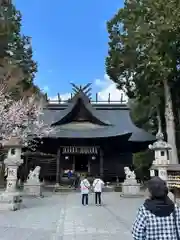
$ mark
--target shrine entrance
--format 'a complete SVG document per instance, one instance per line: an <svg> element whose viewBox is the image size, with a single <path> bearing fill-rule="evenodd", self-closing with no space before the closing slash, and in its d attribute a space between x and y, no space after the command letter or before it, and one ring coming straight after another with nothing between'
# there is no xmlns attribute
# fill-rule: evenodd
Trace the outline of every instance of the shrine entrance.
<svg viewBox="0 0 180 240"><path fill-rule="evenodd" d="M78 172L88 172L89 168L88 170L89 160L89 156L84 154L79 154L81 155L76 155L75 158L75 171Z"/></svg>
<svg viewBox="0 0 180 240"><path fill-rule="evenodd" d="M91 174L92 167L92 163L93 161L93 165L99 165L98 157L97 157L99 153L99 148L94 146L95 147L87 146L65 146L67 147L62 147L62 158L61 167L62 165L64 169L70 169L74 172L77 172L81 174ZM65 159L64 161L62 160Z"/></svg>

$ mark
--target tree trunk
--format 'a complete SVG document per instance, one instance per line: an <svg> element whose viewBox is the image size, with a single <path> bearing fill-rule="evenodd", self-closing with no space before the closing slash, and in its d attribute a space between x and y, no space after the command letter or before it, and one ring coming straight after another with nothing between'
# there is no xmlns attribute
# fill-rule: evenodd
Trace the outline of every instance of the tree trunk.
<svg viewBox="0 0 180 240"><path fill-rule="evenodd" d="M164 80L164 88L165 106L165 116L166 126L167 140L169 144L170 144L172 148L169 152L169 159L171 164L178 164L178 157L176 145L176 141L175 126L173 109L171 92L167 80Z"/></svg>
<svg viewBox="0 0 180 240"><path fill-rule="evenodd" d="M157 118L158 128L158 132L160 133L164 132L162 130L162 124L160 112L158 107L157 109Z"/></svg>

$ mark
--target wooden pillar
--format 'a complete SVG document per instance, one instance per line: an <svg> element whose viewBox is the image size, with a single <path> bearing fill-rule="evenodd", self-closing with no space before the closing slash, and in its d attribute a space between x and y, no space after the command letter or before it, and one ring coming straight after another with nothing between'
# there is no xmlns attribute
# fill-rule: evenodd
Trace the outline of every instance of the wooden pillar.
<svg viewBox="0 0 180 240"><path fill-rule="evenodd" d="M60 163L61 153L61 149L59 148L57 152L56 163L56 185L59 185L60 181Z"/></svg>
<svg viewBox="0 0 180 240"><path fill-rule="evenodd" d="M88 174L92 173L91 172L91 156L88 156Z"/></svg>
<svg viewBox="0 0 180 240"><path fill-rule="evenodd" d="M72 169L74 173L75 171L75 156L74 155L72 156L73 160Z"/></svg>
<svg viewBox="0 0 180 240"><path fill-rule="evenodd" d="M25 155L25 173L28 174L28 155Z"/></svg>
<svg viewBox="0 0 180 240"><path fill-rule="evenodd" d="M104 172L104 165L103 152L101 148L100 151L100 177L103 178Z"/></svg>

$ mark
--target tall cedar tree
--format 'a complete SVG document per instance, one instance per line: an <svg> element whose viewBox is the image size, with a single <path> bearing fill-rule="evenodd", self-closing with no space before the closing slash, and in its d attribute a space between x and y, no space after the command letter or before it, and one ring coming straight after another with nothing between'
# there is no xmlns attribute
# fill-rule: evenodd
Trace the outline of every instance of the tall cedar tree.
<svg viewBox="0 0 180 240"><path fill-rule="evenodd" d="M180 59L180 1L175 0L165 1L159 0L155 1L151 0L128 0L130 1L125 1L124 8L121 8L118 12L107 24L109 36L109 53L106 62L106 70L111 79L116 83L118 88L126 90L129 97L134 98L139 101L147 101L153 115L156 109L157 116L161 115L162 109L164 114L166 125L167 140L172 145L171 159L174 164L178 162L175 137L174 112L173 111L172 96L179 98L178 93L177 86L179 86L179 79L180 73L179 69ZM161 123L159 123L159 127L162 128Z"/></svg>
<svg viewBox="0 0 180 240"><path fill-rule="evenodd" d="M0 24L0 33L1 57L8 57L10 64L14 64L19 66L22 69L24 77L20 83L15 87L13 92L18 96L22 95L20 94L31 89L32 93L39 93L39 87L35 86L33 82L35 75L37 71L37 63L33 59L33 53L31 43L31 38L27 36L21 35L21 27L22 17L21 12L17 10L13 4L9 3L5 3L0 6L1 21Z"/></svg>

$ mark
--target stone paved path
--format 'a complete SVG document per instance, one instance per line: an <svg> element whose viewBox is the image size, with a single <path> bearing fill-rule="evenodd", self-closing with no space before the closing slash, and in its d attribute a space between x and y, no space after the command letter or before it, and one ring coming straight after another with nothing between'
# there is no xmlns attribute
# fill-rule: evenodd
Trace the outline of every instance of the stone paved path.
<svg viewBox="0 0 180 240"><path fill-rule="evenodd" d="M69 194L59 194L46 197L42 199L25 199L24 201L25 207L19 211L15 212L0 212L0 240L69 240L83 240L81 239L90 240L128 240L132 239L130 233L131 225L138 207L141 203L143 199L126 199L120 198L118 193L104 193L103 198L103 206L99 207L93 205L93 195L90 196L90 202L89 206L81 206L80 201L80 195L71 193Z"/></svg>

